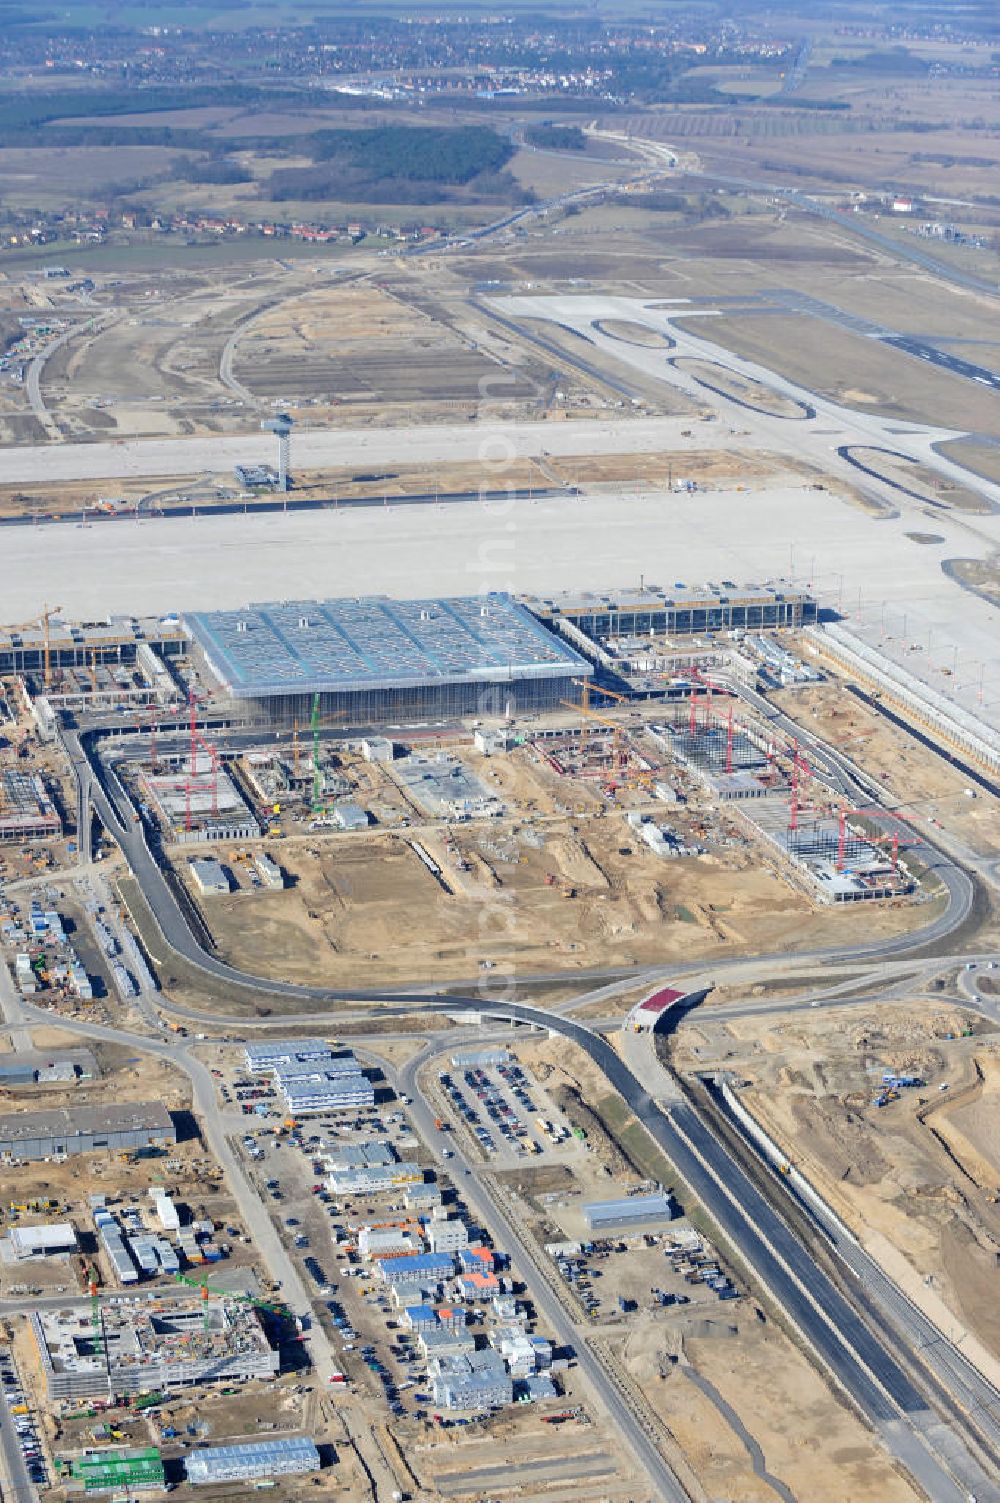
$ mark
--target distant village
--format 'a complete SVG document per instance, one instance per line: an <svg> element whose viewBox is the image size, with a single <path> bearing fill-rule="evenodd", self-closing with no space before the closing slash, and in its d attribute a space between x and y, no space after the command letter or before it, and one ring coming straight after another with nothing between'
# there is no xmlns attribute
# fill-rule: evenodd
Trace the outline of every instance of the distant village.
<svg viewBox="0 0 1000 1503"><path fill-rule="evenodd" d="M403 243L433 240L446 232L438 225L378 223L364 226L359 220L335 226L314 222L242 219L235 215L220 216L179 212L171 216L145 215L130 209L117 214L80 209L12 222L0 229L0 249L22 249L26 247L61 244L76 245L99 245L124 240L130 242L165 234L227 237L248 235L316 243L358 243L369 235Z"/></svg>

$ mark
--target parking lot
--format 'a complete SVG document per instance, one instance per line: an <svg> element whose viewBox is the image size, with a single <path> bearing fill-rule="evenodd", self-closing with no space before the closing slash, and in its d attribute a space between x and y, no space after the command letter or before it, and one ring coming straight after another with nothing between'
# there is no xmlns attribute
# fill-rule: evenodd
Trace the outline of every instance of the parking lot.
<svg viewBox="0 0 1000 1503"><path fill-rule="evenodd" d="M646 1311L679 1309L689 1306L700 1311L737 1298L739 1292L719 1263L713 1249L692 1229L684 1226L675 1233L634 1233L618 1238L604 1238L583 1245L582 1250L555 1253L556 1269L591 1321L600 1324L617 1323Z"/></svg>
<svg viewBox="0 0 1000 1503"><path fill-rule="evenodd" d="M0 1378L5 1404L10 1417L10 1424L16 1435L30 1480L37 1486L47 1486L49 1480L37 1424L31 1413L25 1392L12 1356L8 1349L0 1353Z"/></svg>
<svg viewBox="0 0 1000 1503"><path fill-rule="evenodd" d="M541 1085L511 1054L505 1061L489 1065L472 1065L438 1073L438 1085L447 1107L476 1143L484 1156L515 1162L525 1156L539 1156L564 1147L574 1148L571 1130Z"/></svg>

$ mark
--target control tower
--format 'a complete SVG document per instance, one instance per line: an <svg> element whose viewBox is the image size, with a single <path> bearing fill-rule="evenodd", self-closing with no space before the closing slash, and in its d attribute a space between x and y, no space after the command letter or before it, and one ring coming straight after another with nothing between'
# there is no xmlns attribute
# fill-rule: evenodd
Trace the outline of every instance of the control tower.
<svg viewBox="0 0 1000 1503"><path fill-rule="evenodd" d="M294 422L288 414L279 414L260 423L262 430L274 433L277 438L277 482L276 489L280 492L286 492L288 488L288 481L290 450L290 433Z"/></svg>

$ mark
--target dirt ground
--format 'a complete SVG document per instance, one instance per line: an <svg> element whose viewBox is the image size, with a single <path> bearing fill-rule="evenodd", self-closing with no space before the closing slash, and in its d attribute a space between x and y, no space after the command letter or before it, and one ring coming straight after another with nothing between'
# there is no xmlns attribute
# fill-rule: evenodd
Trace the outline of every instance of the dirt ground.
<svg viewBox="0 0 1000 1503"><path fill-rule="evenodd" d="M704 1069L721 1064L748 1083L742 1094L746 1105L865 1243L871 1253L939 1323L961 1321L978 1355L974 1359L1000 1373L1000 1322L993 1291L1000 1240L1000 1139L994 1125L1000 1088L1000 1041L987 1023L970 1028L969 1015L944 1000L878 1005L868 1004L713 1023L708 1009L680 1028L673 1051L677 1067ZM885 1072L913 1074L924 1084L901 1091L881 1107L875 1106Z"/></svg>
<svg viewBox="0 0 1000 1503"><path fill-rule="evenodd" d="M980 791L975 799L967 796L968 781L956 770L845 691L840 681L831 678L830 682L778 691L771 697L785 713L847 753L863 769L872 774L898 798L901 811L939 824L966 842L979 854L994 854L1000 850L1000 814L995 801Z"/></svg>
<svg viewBox="0 0 1000 1503"><path fill-rule="evenodd" d="M1000 481L1000 448L968 439L960 439L943 444L938 448L941 454L964 466L977 475L990 480Z"/></svg>
<svg viewBox="0 0 1000 1503"><path fill-rule="evenodd" d="M751 1312L735 1311L731 1304L719 1320L693 1319L678 1341L678 1360L666 1366L663 1378L652 1332L637 1331L626 1341L625 1360L653 1406L668 1413L668 1424L710 1497L724 1497L736 1503L769 1503L775 1494L766 1480L755 1475L744 1443L715 1404L716 1394L733 1406L752 1438L761 1446L767 1471L782 1481L794 1496L824 1503L881 1498L901 1503L919 1496L896 1470L870 1434L830 1392L808 1362L776 1328L763 1323ZM692 1379L692 1373L711 1386L706 1394Z"/></svg>
<svg viewBox="0 0 1000 1503"><path fill-rule="evenodd" d="M744 1445L711 1397L706 1397L686 1374L693 1368L732 1406L750 1435L762 1447L766 1466L798 1497L814 1497L821 1503L888 1497L903 1503L916 1497L863 1426L832 1392L786 1335L764 1319L750 1298L721 1303L706 1289L687 1285L691 1303L666 1309L650 1305L649 1286L673 1289L661 1248L635 1236L593 1265L600 1275L592 1281L602 1309L583 1328L634 1385L648 1412L668 1430L670 1453L693 1470L706 1498L723 1497L745 1503L768 1503L774 1492L754 1474ZM590 1152L557 1178L557 1167L523 1168L501 1176L526 1227L539 1242L578 1231L571 1210L586 1198L620 1195L639 1181L619 1155L610 1174L604 1148L591 1130L587 1140ZM599 1101L607 1097L607 1082L593 1063L560 1040L518 1044L518 1057L551 1094L569 1085L586 1101ZM618 1294L637 1300L638 1310L624 1317L616 1310Z"/></svg>
<svg viewBox="0 0 1000 1503"><path fill-rule="evenodd" d="M300 300L283 301L279 309L256 318L236 344L235 376L258 396L302 403L319 401L362 406L403 405L417 413L433 404L467 402L475 408L484 400L509 406L536 395L536 382L520 370L486 358L430 313L382 288L360 286L319 290Z"/></svg>
<svg viewBox="0 0 1000 1503"><path fill-rule="evenodd" d="M366 985L408 979L416 973L439 979L467 979L480 969L572 970L589 965L664 963L685 957L834 942L855 920L840 911L820 910L727 820L724 845L715 842L705 816L696 807L672 815L670 822L682 840L694 831L707 832L704 854L667 861L655 856L624 822L623 808L608 807L595 783L556 775L530 745L486 762L463 750L463 759L504 801L507 813L499 819L447 826L421 817L406 830L285 838L279 855L290 880L284 891L241 893L199 900L220 952L259 974L297 980ZM881 907L868 918L873 931L895 932L917 921L913 907ZM442 869L439 881L409 845L415 837Z"/></svg>

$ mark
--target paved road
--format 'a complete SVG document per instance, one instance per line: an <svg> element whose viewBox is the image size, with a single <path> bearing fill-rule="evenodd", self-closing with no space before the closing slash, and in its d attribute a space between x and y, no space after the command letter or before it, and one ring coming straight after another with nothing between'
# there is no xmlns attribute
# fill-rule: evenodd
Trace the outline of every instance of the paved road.
<svg viewBox="0 0 1000 1503"><path fill-rule="evenodd" d="M152 1039L114 1027L62 1018L59 1027L84 1037L128 1047L164 1058L187 1075L192 1085L192 1107L199 1120L207 1145L223 1173L252 1241L272 1279L280 1284L282 1296L294 1315L309 1317L308 1350L319 1385L331 1403L335 1397L327 1387L331 1373L341 1370L331 1342L320 1322L312 1317L312 1299L295 1263L284 1246L268 1212L232 1147L231 1134L246 1131L243 1117L225 1118L219 1113L214 1080L209 1069L192 1052L186 1041ZM386 1503L400 1485L372 1438L367 1422L349 1394L336 1394L337 1409L375 1485L375 1503ZM23 1009L30 1020L51 1025L51 1013L26 1002Z"/></svg>
<svg viewBox="0 0 1000 1503"><path fill-rule="evenodd" d="M823 1200L792 1170L792 1178L778 1178L737 1115L739 1104L730 1093L712 1086L712 1099L767 1168L776 1186L780 1185L782 1193L797 1201L812 1221L818 1220L831 1247L862 1288L866 1290L890 1328L895 1327L904 1341L915 1342L925 1363L973 1419L994 1456L1000 1457L1000 1394L953 1342L943 1340L936 1326L881 1269ZM962 1483L983 1498L994 1483L980 1471L967 1471Z"/></svg>
<svg viewBox="0 0 1000 1503"><path fill-rule="evenodd" d="M480 999L459 998L445 1004L422 993L381 993L366 998L408 1007L454 1008L472 1005L495 1017L516 1018L559 1031L581 1045L600 1065L750 1267L871 1422L879 1426L887 1443L938 1503L965 1503L948 1466L968 1475L974 1470L956 1433L948 1432L949 1466L940 1461L940 1441L933 1439L939 1424L893 1354L867 1329L829 1280L825 1279L793 1235L687 1104L674 1102L663 1111L643 1084L603 1039L574 1021L516 1004L483 1004ZM152 903L163 934L192 962L241 987L260 991L260 981L214 961L200 951L155 862L114 769L89 762L79 741L68 735L69 751L82 780L88 780L97 809L117 838ZM306 1000L360 1000L360 995L280 983L270 988ZM953 890L951 908L964 918L961 890ZM879 947L860 947L838 958L877 953ZM213 1102L211 1079L204 1071L207 1100ZM948 932L937 919L932 927L936 935ZM219 1153L228 1173L231 1155ZM188 1070L198 1091L197 1074Z"/></svg>
<svg viewBox="0 0 1000 1503"><path fill-rule="evenodd" d="M0 955L0 1011L9 1030L12 1049L17 1052L26 1052L32 1049L31 1034L24 1011L22 997L14 981L5 959Z"/></svg>
<svg viewBox="0 0 1000 1503"><path fill-rule="evenodd" d="M366 1001L397 1002L410 996L418 1004L426 999L426 990L416 991L309 987L251 976L207 953L198 942L149 845L142 826L112 765L88 755L76 731L64 732L65 747L80 787L85 790L108 830L118 842L154 916L167 950L172 950L191 965L243 992L264 993L320 1002ZM861 944L838 951L818 950L812 954L848 962L911 951L918 947L939 942L968 918L974 893L970 878L942 854L929 848L920 853L949 890L949 902L944 912L915 933L877 944ZM465 998L469 1005L479 1005L482 999L479 995Z"/></svg>
<svg viewBox="0 0 1000 1503"><path fill-rule="evenodd" d="M482 1010L488 1015L555 1030L583 1047L642 1122L763 1287L767 1288L809 1345L883 1437L888 1447L937 1503L967 1503L968 1491L958 1488L937 1455L935 1435L939 1425L893 1351L873 1335L816 1265L756 1188L712 1136L690 1106L673 1104L662 1110L608 1043L580 1024L521 1004L496 1004ZM216 1154L272 1274L280 1278L294 1308L309 1309L309 1298L260 1202L236 1160L216 1115L212 1075L183 1046L171 1041L157 1041L94 1024L67 1021L68 1030L94 1038L107 1038L169 1057L190 1075L196 1107L203 1119L210 1148ZM324 1339L318 1343L317 1366L329 1372L332 1356ZM422 1004L430 1010L456 1011L457 1003L425 998ZM956 1432L948 1431L948 1444L962 1459L965 1447ZM27 1015L49 1020L47 1012L25 1003Z"/></svg>
<svg viewBox="0 0 1000 1503"><path fill-rule="evenodd" d="M4 1500L10 1497L14 1503L37 1503L38 1493L31 1481L25 1458L21 1450L6 1395L0 1388L0 1451L2 1455L4 1482L1 1492Z"/></svg>
<svg viewBox="0 0 1000 1503"><path fill-rule="evenodd" d="M479 1166L466 1157L457 1138L451 1133L447 1144L454 1155L445 1167L475 1215L495 1232L499 1245L510 1254L516 1273L527 1276L535 1303L559 1345L573 1349L582 1376L598 1402L610 1416L625 1444L656 1486L657 1496L669 1503L687 1503L688 1494L651 1440L622 1394L587 1346L552 1288L532 1245L521 1235L508 1210L479 1180ZM436 1113L419 1085L418 1074L428 1061L457 1047L453 1038L445 1045L436 1042L425 1049L394 1076L399 1090L413 1100L408 1110L422 1139L433 1148L440 1136L434 1125ZM394 1072L387 1065L386 1074L393 1078Z"/></svg>

